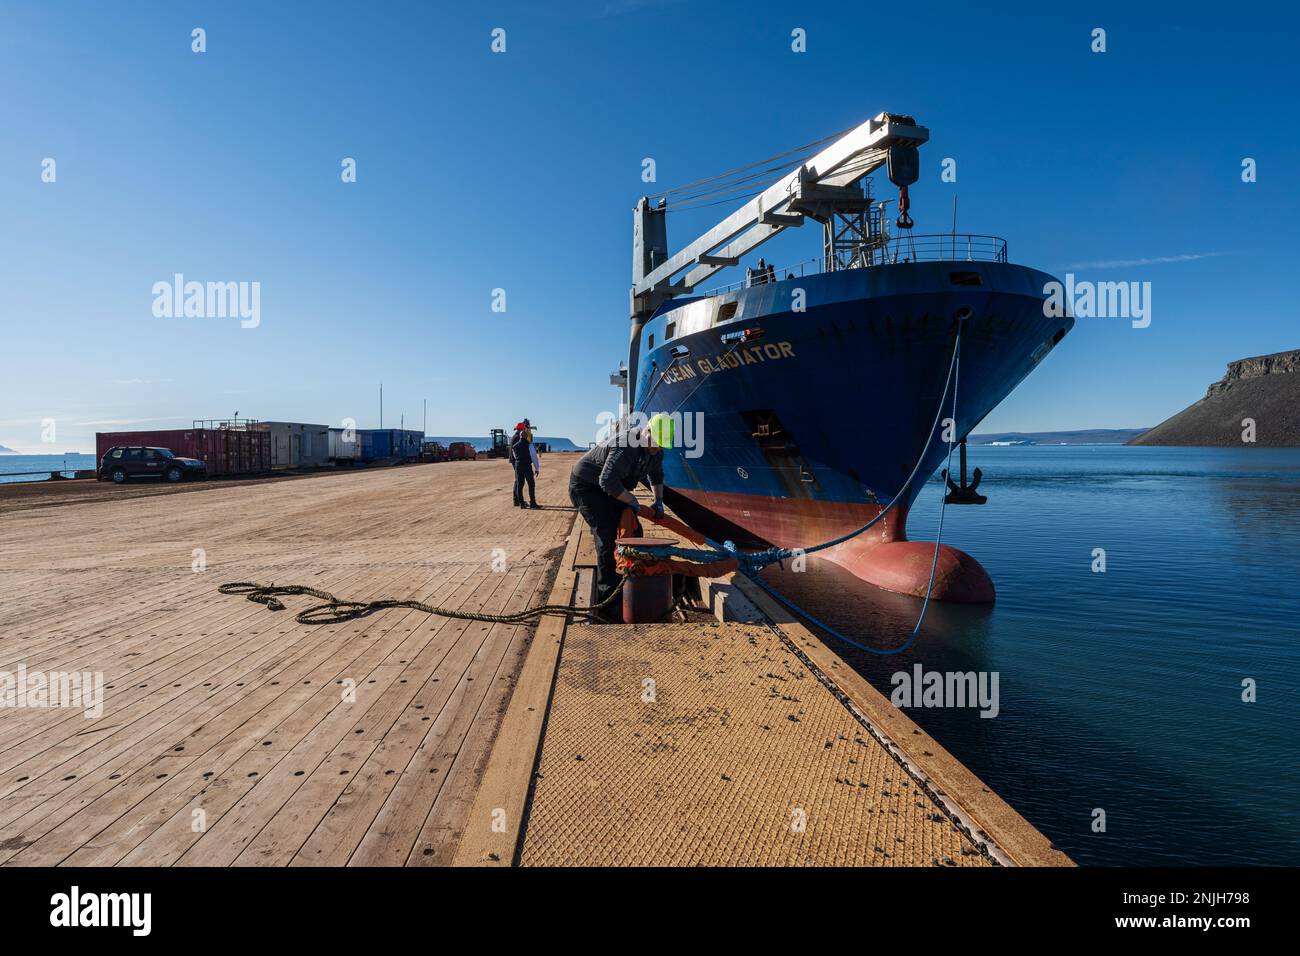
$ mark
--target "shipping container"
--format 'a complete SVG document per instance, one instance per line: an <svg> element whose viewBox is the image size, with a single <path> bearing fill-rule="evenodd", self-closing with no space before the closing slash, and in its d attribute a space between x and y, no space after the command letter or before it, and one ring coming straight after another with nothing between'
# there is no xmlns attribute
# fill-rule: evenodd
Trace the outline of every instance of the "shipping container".
<svg viewBox="0 0 1300 956"><path fill-rule="evenodd" d="M424 435L420 430L393 430L393 454L408 460L415 460L420 456Z"/></svg>
<svg viewBox="0 0 1300 956"><path fill-rule="evenodd" d="M274 421L258 423L252 427L256 430L269 432L271 439L271 466L278 469L323 467L329 465L329 427L325 425Z"/></svg>
<svg viewBox="0 0 1300 956"><path fill-rule="evenodd" d="M378 429L365 429L357 431L361 447L361 459L365 461L375 461L391 457L392 453L391 431Z"/></svg>
<svg viewBox="0 0 1300 956"><path fill-rule="evenodd" d="M357 429L330 428L328 435L328 457L335 462L351 462L361 458L361 443Z"/></svg>
<svg viewBox="0 0 1300 956"><path fill-rule="evenodd" d="M417 460L420 456L424 437L422 432L417 430L389 429L363 429L357 431L361 444L361 460L372 461L395 458L405 460Z"/></svg>
<svg viewBox="0 0 1300 956"><path fill-rule="evenodd" d="M116 446L139 446L167 448L179 457L193 458L206 462L209 476L244 475L262 474L271 470L270 433L242 428L208 428L96 433L97 464L109 449Z"/></svg>

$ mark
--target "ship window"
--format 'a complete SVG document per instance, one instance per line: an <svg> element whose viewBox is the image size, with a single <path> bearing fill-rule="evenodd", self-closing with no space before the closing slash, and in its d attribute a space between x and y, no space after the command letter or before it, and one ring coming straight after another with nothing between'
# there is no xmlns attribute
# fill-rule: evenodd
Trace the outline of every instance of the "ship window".
<svg viewBox="0 0 1300 956"><path fill-rule="evenodd" d="M970 286L977 287L982 286L982 278L979 272L965 271L959 272L950 272L949 276L951 284L958 286Z"/></svg>
<svg viewBox="0 0 1300 956"><path fill-rule="evenodd" d="M720 323L728 321L735 317L738 307L738 302L733 301L723 304L720 308L717 315L716 322Z"/></svg>
<svg viewBox="0 0 1300 956"><path fill-rule="evenodd" d="M651 333L648 338L648 350L653 350L654 346L654 335L655 334Z"/></svg>
<svg viewBox="0 0 1300 956"><path fill-rule="evenodd" d="M670 322L666 327L664 340L666 341L674 337L676 329L676 322Z"/></svg>

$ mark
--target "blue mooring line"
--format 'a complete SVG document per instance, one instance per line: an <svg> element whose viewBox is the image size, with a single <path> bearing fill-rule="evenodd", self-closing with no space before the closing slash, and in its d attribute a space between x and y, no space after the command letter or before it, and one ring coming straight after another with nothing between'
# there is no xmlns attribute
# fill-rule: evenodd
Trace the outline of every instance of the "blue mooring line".
<svg viewBox="0 0 1300 956"><path fill-rule="evenodd" d="M897 648L884 650L871 647L847 636L813 616L785 597L757 576L757 571L745 571L747 577L789 609L805 618L821 629L840 640L866 652L880 656L892 656L907 650L917 639L930 603L942 536L947 497L946 487L940 486L944 494L941 505L931 570L922 607L916 623L906 641ZM955 437L957 399L959 379L959 364L958 359L962 326L959 325L950 377L953 385L952 418ZM951 474L951 461L954 442L951 437L948 442L947 469ZM941 398L940 415L943 408ZM947 381L945 387L945 398L947 389Z"/></svg>
<svg viewBox="0 0 1300 956"><path fill-rule="evenodd" d="M931 570L923 603L918 619L907 640L897 648L886 650L873 648L847 636L807 612L758 577L758 573L768 565L793 556L791 549L773 547L761 552L744 554L730 541L720 544L706 537L706 544L715 550L737 559L743 574L789 609L838 639L866 652L882 656L896 655L909 648L918 636L930 603L940 550L946 506L946 487L940 487L943 492ZM918 473L940 421L949 386L952 385L952 408L953 436L948 439L947 470L950 474L954 446L959 379L959 359L962 333L965 317L959 318L953 353L944 388L932 427L915 466L899 491L880 512L860 528L834 539L802 550L805 555L841 544L863 533L884 517L907 490ZM698 561L702 552L692 549L665 548L663 552Z"/></svg>

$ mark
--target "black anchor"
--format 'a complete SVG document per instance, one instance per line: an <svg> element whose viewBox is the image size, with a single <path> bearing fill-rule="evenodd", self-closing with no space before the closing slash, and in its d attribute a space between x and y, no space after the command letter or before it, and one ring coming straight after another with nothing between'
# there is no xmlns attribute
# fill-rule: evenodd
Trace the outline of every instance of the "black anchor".
<svg viewBox="0 0 1300 956"><path fill-rule="evenodd" d="M982 478L982 470L977 467L973 470L971 483L967 484L967 454L966 439L960 442L960 485L956 484L950 476L946 468L943 472L949 491L945 498L945 504L972 505L978 505L986 503L987 497L976 492Z"/></svg>

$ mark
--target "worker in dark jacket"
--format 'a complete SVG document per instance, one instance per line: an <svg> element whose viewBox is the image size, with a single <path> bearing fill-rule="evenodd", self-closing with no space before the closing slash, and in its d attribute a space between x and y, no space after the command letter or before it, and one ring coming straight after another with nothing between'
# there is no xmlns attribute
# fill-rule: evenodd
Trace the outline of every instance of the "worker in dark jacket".
<svg viewBox="0 0 1300 956"><path fill-rule="evenodd" d="M535 483L535 476L540 474L540 465L535 447L532 441L531 425L528 418L517 424L509 446L509 456L515 472L515 479L513 491L515 507L541 509L536 500ZM523 487L526 481L530 503L525 504L523 496Z"/></svg>
<svg viewBox="0 0 1300 956"><path fill-rule="evenodd" d="M646 428L634 436L617 434L589 451L573 466L569 484L569 493L572 502L590 527L597 554L597 603L601 603L619 583L615 565L614 550L620 516L626 507L639 514L640 506L632 491L643 482L654 490L654 514L661 517L664 512L663 499L664 477L662 449L673 446L674 430L672 419L660 413L652 418Z"/></svg>

